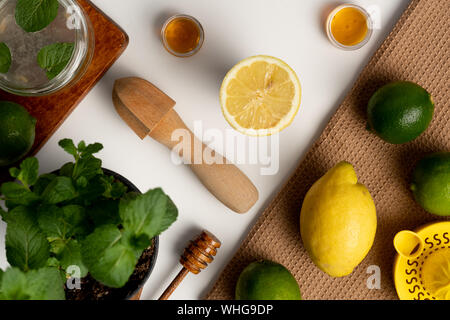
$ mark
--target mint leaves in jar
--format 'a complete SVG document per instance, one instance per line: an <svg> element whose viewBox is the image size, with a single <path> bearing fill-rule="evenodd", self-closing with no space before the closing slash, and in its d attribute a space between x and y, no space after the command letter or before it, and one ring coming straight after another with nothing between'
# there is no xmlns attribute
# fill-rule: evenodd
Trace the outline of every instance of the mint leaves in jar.
<svg viewBox="0 0 450 320"><path fill-rule="evenodd" d="M0 73L6 73L9 71L11 64L11 53L9 47L4 43L0 43Z"/></svg>
<svg viewBox="0 0 450 320"><path fill-rule="evenodd" d="M40 67L45 70L48 78L50 80L56 77L65 67L69 63L73 53L74 49L74 43L56 43L45 47L40 50L38 54L37 60Z"/></svg>
<svg viewBox="0 0 450 320"><path fill-rule="evenodd" d="M75 42L78 38L79 28L70 22L74 19L82 19L80 12L76 14L72 12L72 8L65 1L57 0L9 0L0 6L0 19L2 26L0 33L0 61L1 87L9 91L8 89L31 91L58 85L61 80L48 81L55 78L64 71L63 79L69 78L77 67L72 65L71 72L65 70L74 56L82 51Z"/></svg>
<svg viewBox="0 0 450 320"><path fill-rule="evenodd" d="M56 17L58 13L59 5L58 0L18 0L15 11L15 16L16 22L21 28L27 32L36 32L41 30L47 27Z"/></svg>

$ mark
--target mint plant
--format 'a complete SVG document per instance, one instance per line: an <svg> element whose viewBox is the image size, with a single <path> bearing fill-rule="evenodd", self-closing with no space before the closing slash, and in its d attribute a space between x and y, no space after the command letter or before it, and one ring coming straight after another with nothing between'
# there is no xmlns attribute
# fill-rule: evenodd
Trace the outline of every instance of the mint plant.
<svg viewBox="0 0 450 320"><path fill-rule="evenodd" d="M6 211L0 208L0 215L7 225L5 242L7 259L11 267L4 272L0 270L0 299L60 299L64 297L61 293L69 266L78 266L81 278L89 274L100 283L113 288L119 288L126 284L144 250L150 246L152 238L164 231L177 219L178 211L171 199L159 188L147 191L144 195L129 191L125 185L111 176L105 175L101 167L102 161L93 155L103 148L99 143L87 145L82 141L76 146L71 139L64 139L58 143L63 149L74 157L74 161L64 164L57 173L38 175L39 165L38 160L33 157L25 159L18 168L10 168L10 174L20 182L5 182L0 187L1 199L5 201ZM40 281L47 283L41 287L46 290L37 288ZM61 276L55 279L55 271Z"/></svg>

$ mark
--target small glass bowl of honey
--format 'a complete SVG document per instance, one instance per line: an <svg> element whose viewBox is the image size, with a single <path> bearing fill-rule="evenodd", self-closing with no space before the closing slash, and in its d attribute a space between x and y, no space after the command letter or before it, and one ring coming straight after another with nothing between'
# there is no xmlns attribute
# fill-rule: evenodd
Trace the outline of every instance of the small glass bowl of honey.
<svg viewBox="0 0 450 320"><path fill-rule="evenodd" d="M190 57L199 51L203 44L204 40L204 31L199 21L190 15L178 14L167 19L162 28L161 35L163 44L166 50L173 55L179 57Z"/></svg>
<svg viewBox="0 0 450 320"><path fill-rule="evenodd" d="M356 50L362 47L370 40L373 30L373 22L368 12L363 8L359 6L351 4L344 4L335 8L329 15L326 24L326 29L327 35L332 44L341 49L346 50Z"/></svg>

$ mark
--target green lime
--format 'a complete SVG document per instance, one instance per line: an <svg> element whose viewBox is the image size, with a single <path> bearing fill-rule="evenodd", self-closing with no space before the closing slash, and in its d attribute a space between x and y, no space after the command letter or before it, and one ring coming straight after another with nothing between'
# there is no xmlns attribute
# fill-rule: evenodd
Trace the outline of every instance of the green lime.
<svg viewBox="0 0 450 320"><path fill-rule="evenodd" d="M434 110L434 104L431 95L423 88L415 83L403 81L390 83L378 89L369 101L367 110L369 126L378 136L387 142L394 144L399 144L408 142L413 140L425 131L431 122Z"/></svg>
<svg viewBox="0 0 450 320"><path fill-rule="evenodd" d="M427 155L419 161L414 170L411 187L416 201L427 211L434 214L442 216L450 216L450 152L442 152Z"/></svg>
<svg viewBox="0 0 450 320"><path fill-rule="evenodd" d="M250 264L243 270L237 282L235 295L237 300L301 300L301 295L300 290L295 278L292 275L285 267L277 263L269 261L258 261Z"/></svg>
<svg viewBox="0 0 450 320"><path fill-rule="evenodd" d="M28 153L34 143L35 135L35 128L36 120L27 111L23 106L12 102L0 101L0 167L12 164L19 160Z"/></svg>

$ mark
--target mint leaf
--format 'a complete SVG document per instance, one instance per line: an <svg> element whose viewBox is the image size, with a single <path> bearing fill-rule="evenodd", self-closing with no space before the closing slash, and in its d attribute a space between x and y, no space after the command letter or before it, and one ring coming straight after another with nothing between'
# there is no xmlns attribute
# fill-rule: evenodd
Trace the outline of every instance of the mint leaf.
<svg viewBox="0 0 450 320"><path fill-rule="evenodd" d="M144 250L148 248L150 245L152 240L146 235L144 234L137 236L135 235L131 232L124 230L122 234L122 243L134 249L136 253L136 255L140 256Z"/></svg>
<svg viewBox="0 0 450 320"><path fill-rule="evenodd" d="M60 262L61 267L65 270L71 266L76 266L80 268L80 276L81 278L86 276L88 272L87 268L84 264L82 260L81 247L77 240L68 240L63 249L57 256Z"/></svg>
<svg viewBox="0 0 450 320"><path fill-rule="evenodd" d="M85 234L88 226L87 227L86 219L85 208L81 206L77 205L67 205L62 208L63 211L64 221L66 224L66 233L67 231L66 237L81 236Z"/></svg>
<svg viewBox="0 0 450 320"><path fill-rule="evenodd" d="M26 274L27 280L27 292L30 296L30 300L65 300L64 283L60 275L59 271L55 268L46 267L36 270L32 270Z"/></svg>
<svg viewBox="0 0 450 320"><path fill-rule="evenodd" d="M0 44L0 73L6 73L9 71L11 64L11 54L10 50L6 44L2 42Z"/></svg>
<svg viewBox="0 0 450 320"><path fill-rule="evenodd" d="M47 267L51 267L58 268L60 267L60 263L58 259L55 257L51 257L47 260L46 265Z"/></svg>
<svg viewBox="0 0 450 320"><path fill-rule="evenodd" d="M91 234L83 240L81 249L83 261L88 268L91 275L98 281L110 287L117 288L124 286L133 272L139 257L136 251L125 243L121 241L122 235L118 228L113 225L105 225L98 228Z"/></svg>
<svg viewBox="0 0 450 320"><path fill-rule="evenodd" d="M120 201L119 212L125 230L132 232L136 235L146 234L150 239L158 235L169 227L176 219L178 215L178 211L171 199L160 189L160 188L149 190L149 191L141 195L134 193L129 193Z"/></svg>
<svg viewBox="0 0 450 320"><path fill-rule="evenodd" d="M8 268L3 274L1 283L0 288L0 300L26 300L30 298L29 294L26 292L27 282L27 278L25 274L17 268Z"/></svg>
<svg viewBox="0 0 450 320"><path fill-rule="evenodd" d="M47 77L50 80L56 77L67 65L71 59L74 49L74 43L56 43L47 46L43 48L39 51L37 60L40 67L46 71Z"/></svg>
<svg viewBox="0 0 450 320"><path fill-rule="evenodd" d="M76 180L76 187L79 188L86 188L88 184L88 181L86 177L82 176L77 179Z"/></svg>
<svg viewBox="0 0 450 320"><path fill-rule="evenodd" d="M47 238L50 242L50 252L56 255L60 254L63 251L67 241L60 238Z"/></svg>
<svg viewBox="0 0 450 320"><path fill-rule="evenodd" d="M63 210L53 205L50 206L41 206L38 210L38 218L37 218L40 229L44 232L47 238L51 241L57 239L65 239L66 233L66 228L63 215Z"/></svg>
<svg viewBox="0 0 450 320"><path fill-rule="evenodd" d="M83 152L85 150L86 146L85 140L84 142L83 140L79 142L78 146L78 150L79 152Z"/></svg>
<svg viewBox="0 0 450 320"><path fill-rule="evenodd" d="M49 25L56 17L58 13L59 4L57 0L18 0L15 11L15 15L16 23L23 29L27 32L34 32L39 31L43 29Z"/></svg>
<svg viewBox="0 0 450 320"><path fill-rule="evenodd" d="M59 173L61 176L72 177L73 173L74 165L74 163L70 162L65 164L64 164L59 171Z"/></svg>
<svg viewBox="0 0 450 320"><path fill-rule="evenodd" d="M90 144L86 147L81 150L78 150L81 152L81 156L91 155L97 153L103 149L103 145L99 143L93 143L95 144Z"/></svg>
<svg viewBox="0 0 450 320"><path fill-rule="evenodd" d="M19 199L24 196L28 193L32 192L24 186L14 182L6 182L1 185L0 189L2 194L5 196L6 200L11 199Z"/></svg>
<svg viewBox="0 0 450 320"><path fill-rule="evenodd" d="M84 226L85 210L83 207L76 205L70 205L60 208L54 205L49 206L43 206L38 209L38 224L47 237L50 242L59 239L64 240L76 235L84 234Z"/></svg>
<svg viewBox="0 0 450 320"><path fill-rule="evenodd" d="M101 160L91 155L89 155L79 159L74 167L73 173L73 177L75 180L82 176L83 176L88 180L92 179L95 175L102 174L103 172L101 168L102 164Z"/></svg>
<svg viewBox="0 0 450 320"><path fill-rule="evenodd" d="M86 146L85 142L81 141L77 148L71 139L64 139L58 142L59 144L65 151L74 156L75 160L75 164L67 163L61 169L61 174L67 176L73 177L75 181L85 187L85 180L89 180L95 176L103 173L101 169L102 161L92 155L103 149L103 145L99 143L90 144ZM81 182L77 182L80 177L84 177Z"/></svg>
<svg viewBox="0 0 450 320"><path fill-rule="evenodd" d="M63 148L66 152L75 157L76 160L78 157L78 151L72 139L63 139L58 142L59 146Z"/></svg>
<svg viewBox="0 0 450 320"><path fill-rule="evenodd" d="M98 201L88 208L86 212L89 217L94 223L95 226L98 227L106 224L110 224L117 225L120 223L119 208L119 200L102 200Z"/></svg>
<svg viewBox="0 0 450 320"><path fill-rule="evenodd" d="M1 184L0 191L5 198L5 204L10 210L20 205L28 206L33 204L39 200L39 196L34 193L29 189L23 185L13 182L9 182Z"/></svg>
<svg viewBox="0 0 450 320"><path fill-rule="evenodd" d="M74 187L70 178L63 176L59 176L50 182L42 193L42 197L45 203L50 204L56 204L65 201L73 199L76 195L76 191Z"/></svg>
<svg viewBox="0 0 450 320"><path fill-rule="evenodd" d="M48 242L45 236L40 230L34 217L34 213L31 209L21 206L12 210L3 217L7 225L5 241L7 259L10 265L17 267L25 271L32 269L36 269L45 266L46 262L49 257L49 247Z"/></svg>
<svg viewBox="0 0 450 320"><path fill-rule="evenodd" d="M106 196L114 199L118 199L124 196L128 190L128 187L123 184L122 182L118 181L116 182L114 182L111 186L111 190L109 190L109 192Z"/></svg>
<svg viewBox="0 0 450 320"><path fill-rule="evenodd" d="M44 174L40 176L36 182L33 187L33 191L36 195L41 196L44 191L47 187L57 176L53 174Z"/></svg>
<svg viewBox="0 0 450 320"><path fill-rule="evenodd" d="M10 176L13 178L17 178L19 176L20 172L20 170L19 169L15 167L11 167L9 170Z"/></svg>
<svg viewBox="0 0 450 320"><path fill-rule="evenodd" d="M63 280L61 278L58 269L47 267L25 273L16 268L8 268L3 274L3 280L0 285L0 300L61 300L65 299L64 286Z"/></svg>
<svg viewBox="0 0 450 320"><path fill-rule="evenodd" d="M105 191L105 187L102 180L103 176L99 174L93 178L89 180L89 181L85 187L78 186L77 189L78 194L77 203L85 206L89 206L93 202L102 197L102 195Z"/></svg>
<svg viewBox="0 0 450 320"><path fill-rule="evenodd" d="M117 288L123 287L128 282L129 278L133 272L139 257L136 257L135 251L129 247L121 244L117 244L106 250L101 258L99 263L90 271L97 280L110 287Z"/></svg>
<svg viewBox="0 0 450 320"><path fill-rule="evenodd" d="M11 168L10 171L11 175L15 178L16 178L23 183L27 187L31 186L35 184L38 178L39 164L38 160L34 157L32 157L25 159L20 165L20 171L15 168Z"/></svg>
<svg viewBox="0 0 450 320"><path fill-rule="evenodd" d="M103 176L102 179L103 182L105 187L105 191L102 195L106 198L113 199L118 199L124 196L128 190L128 187L123 184L123 183L119 181L115 181L115 178L112 176Z"/></svg>

